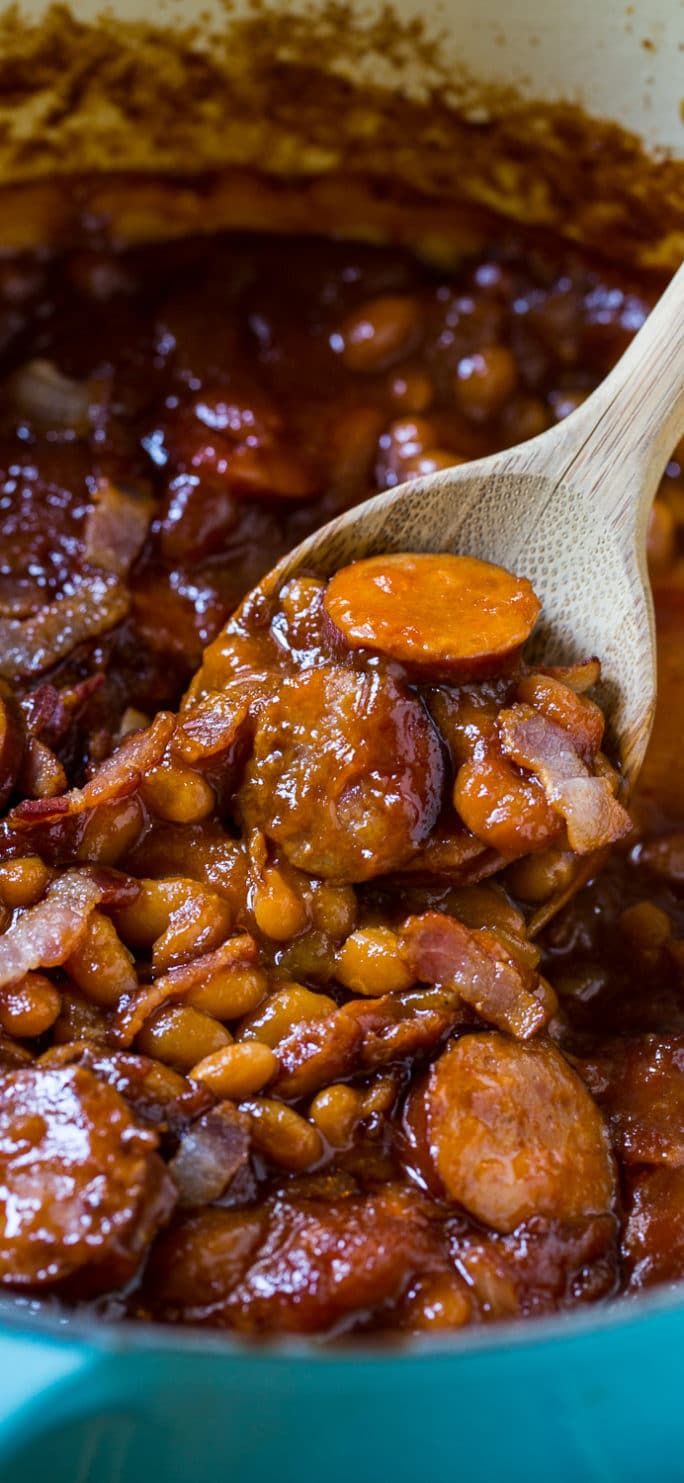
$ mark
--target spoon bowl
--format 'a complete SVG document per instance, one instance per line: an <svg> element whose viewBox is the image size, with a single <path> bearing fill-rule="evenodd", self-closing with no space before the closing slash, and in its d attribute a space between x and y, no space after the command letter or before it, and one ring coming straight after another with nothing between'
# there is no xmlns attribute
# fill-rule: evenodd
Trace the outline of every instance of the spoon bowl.
<svg viewBox="0 0 684 1483"><path fill-rule="evenodd" d="M681 267L610 376L567 419L528 442L471 463L465 463L407 483L355 507L313 534L280 562L260 584L263 592L274 592L288 576L303 569L327 576L356 559L393 552L448 552L472 555L501 565L529 579L544 607L527 654L560 665L598 656L603 673L597 697L605 712L627 792L631 791L644 758L652 724L656 694L656 650L652 600L646 561L647 518L661 475L684 428L684 271Z"/></svg>

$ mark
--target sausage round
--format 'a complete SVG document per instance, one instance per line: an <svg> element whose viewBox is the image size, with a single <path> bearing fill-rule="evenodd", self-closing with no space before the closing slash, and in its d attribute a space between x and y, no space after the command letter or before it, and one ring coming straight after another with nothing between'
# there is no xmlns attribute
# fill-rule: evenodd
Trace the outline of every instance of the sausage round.
<svg viewBox="0 0 684 1483"><path fill-rule="evenodd" d="M428 835L440 810L444 772L443 756L438 736L424 706L390 675L374 668L361 672L329 664L285 680L260 717L240 797L243 820L275 841L294 865L314 875L344 883L359 882L398 868Z"/></svg>
<svg viewBox="0 0 684 1483"><path fill-rule="evenodd" d="M433 1189L464 1207L471 1215L499 1232L508 1233L536 1214L566 1222L611 1211L615 1190L614 1166L607 1130L600 1111L575 1072L552 1044L537 1042L524 1045L497 1032L464 1035L436 1060L422 1089L413 1094L407 1113L410 1144L421 1173Z"/></svg>
<svg viewBox="0 0 684 1483"><path fill-rule="evenodd" d="M173 1182L156 1150L158 1135L135 1120L119 1093L82 1067L25 1068L0 1077L0 1283L19 1288L45 1287L71 1279L79 1298L118 1286L132 1276L150 1242L171 1213L176 1199Z"/></svg>
<svg viewBox="0 0 684 1483"><path fill-rule="evenodd" d="M399 662L420 677L461 681L484 678L509 666L529 636L541 609L530 583L493 564L468 556L402 553L362 559L340 570L330 581L322 603L333 628L351 649L371 649Z"/></svg>

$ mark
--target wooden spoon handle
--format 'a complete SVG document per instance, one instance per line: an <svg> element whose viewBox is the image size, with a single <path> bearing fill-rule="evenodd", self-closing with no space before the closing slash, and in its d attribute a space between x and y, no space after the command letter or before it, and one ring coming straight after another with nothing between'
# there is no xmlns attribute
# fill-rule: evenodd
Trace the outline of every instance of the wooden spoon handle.
<svg viewBox="0 0 684 1483"><path fill-rule="evenodd" d="M681 266L619 362L578 413L574 438L568 425L568 462L565 478L595 495L613 514L616 523L624 527L626 539L645 538L646 523L657 485L678 440L684 433L684 265Z"/></svg>

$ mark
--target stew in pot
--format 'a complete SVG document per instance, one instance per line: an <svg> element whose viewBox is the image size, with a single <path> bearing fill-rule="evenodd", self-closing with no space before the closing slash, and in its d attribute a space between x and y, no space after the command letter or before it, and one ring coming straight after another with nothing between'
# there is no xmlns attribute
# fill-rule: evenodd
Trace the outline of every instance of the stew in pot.
<svg viewBox="0 0 684 1483"><path fill-rule="evenodd" d="M566 1310L684 1276L684 795L678 756L684 688L684 449L674 455L653 511L649 545L659 613L661 698L654 739L629 817L595 693L601 656L562 670L525 661L540 603L526 579L466 556L401 554L358 561L326 581L313 570L289 579L272 598L250 589L307 532L373 492L532 436L578 407L638 329L659 287L506 228L487 252L443 273L392 249L240 236L122 253L93 249L0 263L0 1285L23 1306L50 1301L120 1317L211 1325L247 1333L414 1333ZM549 905L566 904L539 933Z"/></svg>

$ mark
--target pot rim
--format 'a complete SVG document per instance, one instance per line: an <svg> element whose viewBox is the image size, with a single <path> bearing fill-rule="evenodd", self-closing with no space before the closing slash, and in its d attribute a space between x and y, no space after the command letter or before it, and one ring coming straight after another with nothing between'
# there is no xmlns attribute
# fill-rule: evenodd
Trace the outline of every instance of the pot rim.
<svg viewBox="0 0 684 1483"><path fill-rule="evenodd" d="M254 1362L262 1358L330 1363L389 1362L404 1364L412 1359L442 1359L541 1347L550 1342L571 1342L637 1326L641 1328L651 1319L684 1313L684 1280L677 1283L658 1286L633 1298L613 1298L602 1307L592 1304L578 1311L530 1319L519 1318L432 1336L372 1335L332 1341L328 1338L295 1335L249 1338L233 1332L188 1325L174 1325L129 1319L115 1320L74 1312L24 1312L13 1298L0 1296L0 1353L5 1341L33 1339L85 1344L103 1357L162 1350L179 1355L225 1355Z"/></svg>

